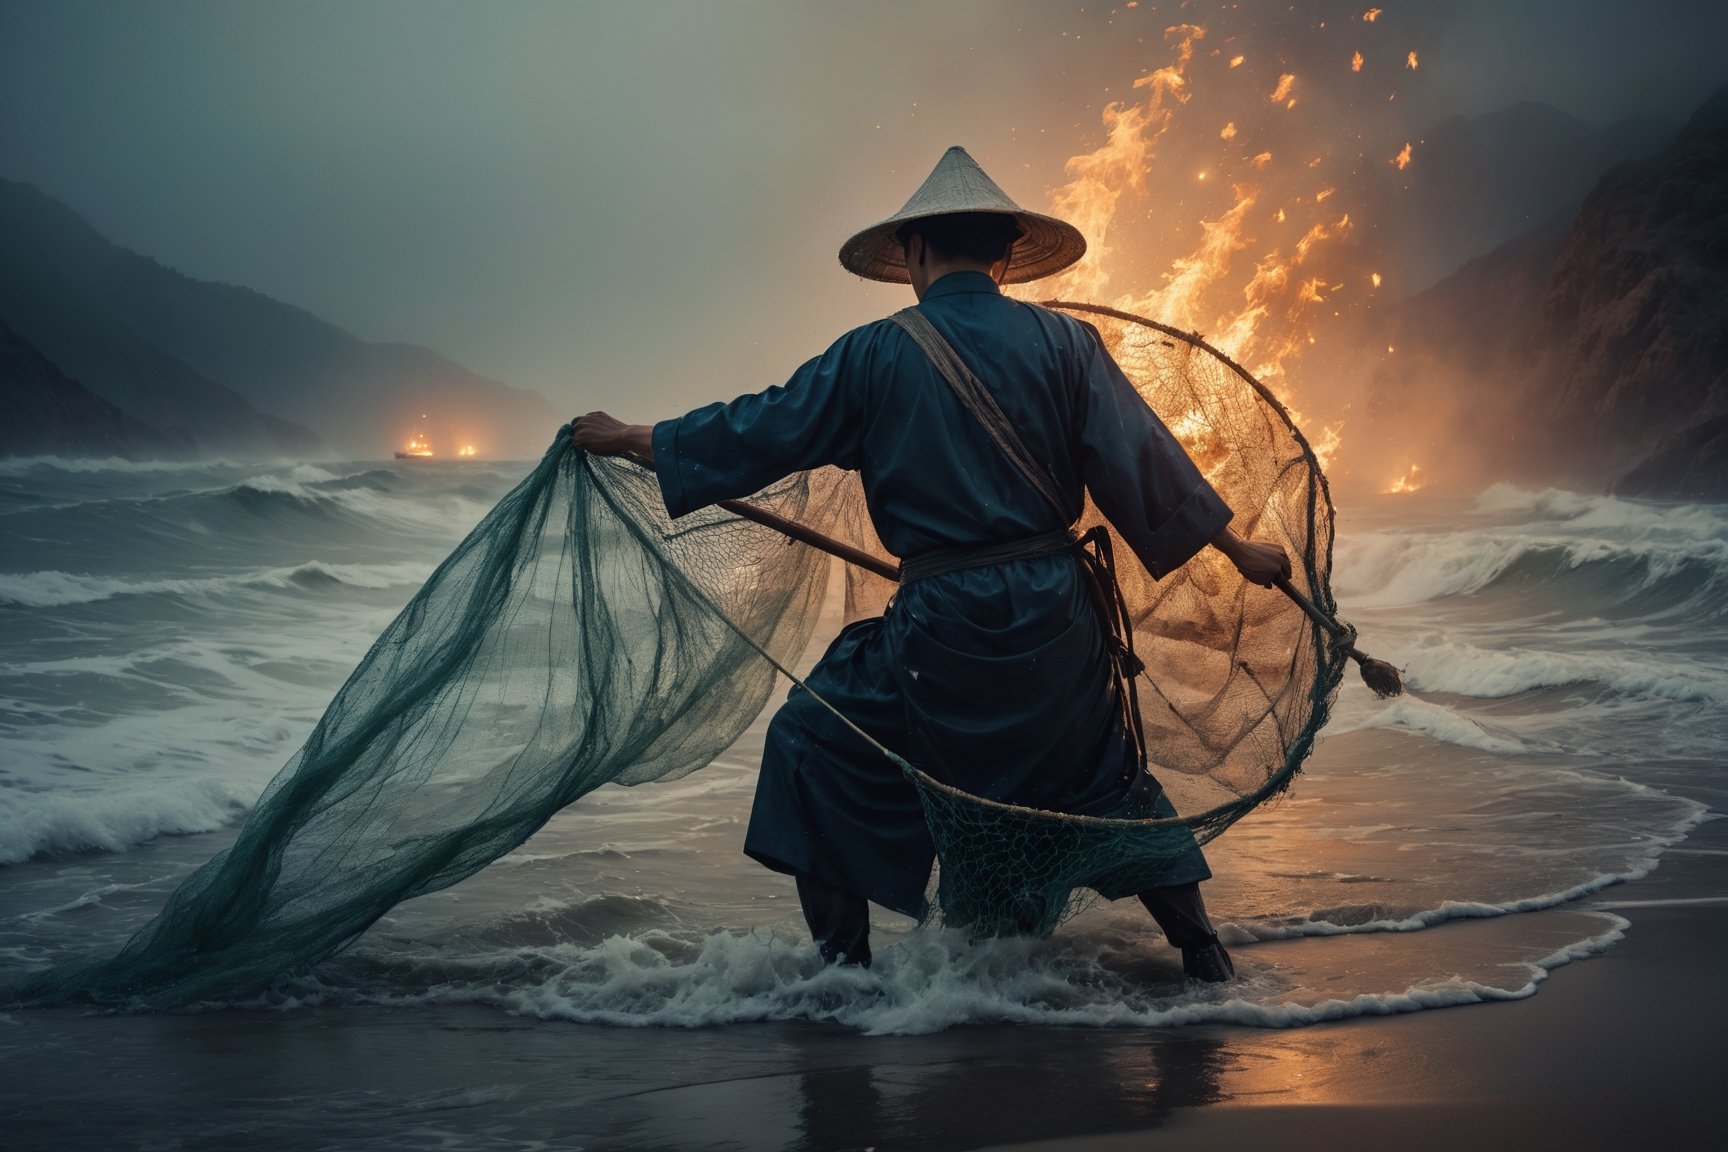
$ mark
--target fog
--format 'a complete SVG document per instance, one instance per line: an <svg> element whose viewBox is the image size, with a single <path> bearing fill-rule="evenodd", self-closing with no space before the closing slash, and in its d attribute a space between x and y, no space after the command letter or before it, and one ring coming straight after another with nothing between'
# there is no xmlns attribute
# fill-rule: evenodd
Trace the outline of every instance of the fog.
<svg viewBox="0 0 1728 1152"><path fill-rule="evenodd" d="M486 374L539 390L570 412L605 407L641 421L777 382L845 329L901 305L906 291L864 282L840 270L834 255L845 236L898 208L947 145L961 143L1022 203L1044 210L1069 177L1064 165L1105 142L1104 109L1145 100L1135 80L1172 62L1172 24L1204 27L1190 95L1149 157L1148 179L1118 204L1108 294L1145 299L1230 202L1249 150L1209 161L1201 147L1243 108L1275 157L1266 184L1292 190L1304 175L1284 159L1323 146L1348 157L1335 182L1390 172L1388 144L1418 141L1406 182L1423 180L1421 134L1440 121L1539 100L1597 127L1643 116L1654 143L1728 74L1716 54L1728 38L1728 8L1713 3L1387 1L1371 23L1364 4L730 3L7 3L0 6L0 176L31 182L67 202L112 239L193 276L244 285L312 311L369 339L421 342ZM1382 257L1388 297L1424 286L1405 277L1372 215L1385 204L1364 194L1354 206L1349 261ZM1296 76L1294 108L1266 97L1283 73Z"/></svg>

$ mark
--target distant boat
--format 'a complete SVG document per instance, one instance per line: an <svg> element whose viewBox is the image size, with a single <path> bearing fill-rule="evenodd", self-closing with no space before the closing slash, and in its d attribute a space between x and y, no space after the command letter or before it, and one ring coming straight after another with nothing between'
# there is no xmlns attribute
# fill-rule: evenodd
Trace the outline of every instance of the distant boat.
<svg viewBox="0 0 1728 1152"><path fill-rule="evenodd" d="M433 458L435 454L422 429L423 425L416 428L405 447L395 451L394 455L397 460ZM423 414L422 421L426 420Z"/></svg>

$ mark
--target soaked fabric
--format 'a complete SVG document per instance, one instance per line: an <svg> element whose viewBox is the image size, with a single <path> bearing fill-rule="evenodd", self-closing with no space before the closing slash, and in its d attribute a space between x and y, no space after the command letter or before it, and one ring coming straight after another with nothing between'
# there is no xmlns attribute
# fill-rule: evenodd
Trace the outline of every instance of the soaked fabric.
<svg viewBox="0 0 1728 1152"><path fill-rule="evenodd" d="M522 843L555 812L607 781L635 785L699 770L729 745L772 696L775 662L790 666L810 642L827 583L828 558L714 507L670 520L656 477L628 462L585 457L561 432L538 466L463 541L379 638L255 808L232 847L193 873L117 956L56 967L3 994L8 1001L45 1003L79 998L132 1007L162 1007L247 996L342 949L396 903L455 884ZM1138 564L1121 564L1138 650L1148 669L1139 692L1154 768L1181 818L1126 819L1042 813L914 776L940 863L935 915L952 899L964 921L1009 907L1028 930L1042 930L1072 904L1063 887L1130 883L1216 833L1287 783L1306 755L1343 670L1343 656L1282 596L1248 586L1208 551L1155 582ZM1183 337L1128 318L1088 315L1137 391L1151 402L1246 533L1286 543L1296 564L1296 582L1330 610L1331 511L1317 466L1279 407L1227 363ZM751 501L883 556L859 476L823 466L772 484ZM848 614L857 621L880 615L893 585L849 567ZM927 524L907 527L908 538L926 547L964 546ZM1117 553L1140 552L1133 535L1121 535ZM1083 526L1099 519L1091 506L1075 509Z"/></svg>

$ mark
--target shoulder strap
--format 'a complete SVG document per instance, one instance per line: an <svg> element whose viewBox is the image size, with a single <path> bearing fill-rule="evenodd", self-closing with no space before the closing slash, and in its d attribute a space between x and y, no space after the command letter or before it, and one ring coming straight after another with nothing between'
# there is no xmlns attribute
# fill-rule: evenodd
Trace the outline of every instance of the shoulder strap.
<svg viewBox="0 0 1728 1152"><path fill-rule="evenodd" d="M950 387L964 409L975 418L1010 463L1033 487L1065 524L1071 519L1061 494L1050 477L1038 464L993 396L926 316L915 308L906 308L889 317L921 348Z"/></svg>

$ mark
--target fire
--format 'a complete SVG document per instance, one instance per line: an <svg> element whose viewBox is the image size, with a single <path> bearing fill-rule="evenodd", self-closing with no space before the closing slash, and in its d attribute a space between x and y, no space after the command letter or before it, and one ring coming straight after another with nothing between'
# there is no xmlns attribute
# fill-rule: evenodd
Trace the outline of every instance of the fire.
<svg viewBox="0 0 1728 1152"><path fill-rule="evenodd" d="M1154 147L1173 119L1174 107L1190 99L1186 71L1193 58L1196 43L1205 37L1205 29L1194 25L1176 25L1166 29L1166 38L1178 38L1174 63L1134 80L1133 88L1150 90L1144 105L1108 104L1101 115L1107 132L1106 143L1092 153L1071 157L1065 168L1071 182L1051 194L1054 212L1076 226L1088 240L1087 259L1049 285L1062 293L1079 293L1081 298L1099 294L1109 278L1102 268L1110 251L1106 243L1119 198L1125 191L1144 192Z"/></svg>
<svg viewBox="0 0 1728 1152"><path fill-rule="evenodd" d="M1395 478L1391 485L1384 490L1385 494L1402 494L1411 493L1421 490L1425 485L1426 481L1419 475L1421 470L1417 464L1411 464L1405 474Z"/></svg>
<svg viewBox="0 0 1728 1152"><path fill-rule="evenodd" d="M1408 52L1406 63L1407 70L1415 71L1418 67L1418 54L1414 49Z"/></svg>
<svg viewBox="0 0 1728 1152"><path fill-rule="evenodd" d="M1395 157L1392 162L1398 169L1403 170L1407 168L1411 161L1412 149L1412 143L1406 142L1403 148Z"/></svg>
<svg viewBox="0 0 1728 1152"><path fill-rule="evenodd" d="M1338 450L1341 444L1341 430L1344 424L1322 426L1319 435L1311 440L1310 446L1323 472L1330 467L1332 457Z"/></svg>
<svg viewBox="0 0 1728 1152"><path fill-rule="evenodd" d="M1373 7L1363 13L1362 19L1366 22L1375 22L1383 10L1377 7Z"/></svg>
<svg viewBox="0 0 1728 1152"><path fill-rule="evenodd" d="M1296 110L1295 73L1281 72L1270 91L1257 76L1193 66L1207 29L1181 24L1166 30L1167 64L1135 80L1136 99L1108 105L1102 115L1104 143L1067 161L1067 182L1051 194L1053 212L1073 222L1088 239L1087 258L1028 297L1094 300L1197 333L1247 369L1294 411L1291 371L1320 344L1320 325L1368 303L1366 294L1349 290L1365 281L1379 289L1383 279L1367 267L1340 266L1352 218L1339 207L1354 186L1299 179L1345 161L1324 148L1309 150L1315 126L1304 123L1306 109ZM1309 439L1323 467L1340 452L1343 423L1336 399L1327 397L1331 411L1314 413ZM1208 431L1198 413L1182 413L1167 421L1205 470ZM1181 112L1196 96L1215 113L1221 100L1233 116ZM1215 141L1253 140L1262 149L1217 150ZM1206 144L1208 152L1178 151L1173 142ZM1272 148L1298 149L1275 166ZM1362 72L1362 52L1352 54L1352 72ZM1406 167L1413 145L1407 144L1397 167ZM1276 121L1276 145L1264 133ZM1158 163L1164 148L1171 148L1170 163ZM1233 70L1243 59L1225 57Z"/></svg>
<svg viewBox="0 0 1728 1152"><path fill-rule="evenodd" d="M458 455L462 457L472 457L476 455L476 448L472 445L465 445L458 450Z"/></svg>
<svg viewBox="0 0 1728 1152"><path fill-rule="evenodd" d="M420 419L420 423L411 433L404 447L395 452L396 459L420 459L433 457L435 454L431 445L424 435L423 426L427 416L423 413Z"/></svg>
<svg viewBox="0 0 1728 1152"><path fill-rule="evenodd" d="M1229 61L1228 67L1234 69L1242 65L1245 60L1245 56L1241 55L1237 55Z"/></svg>

